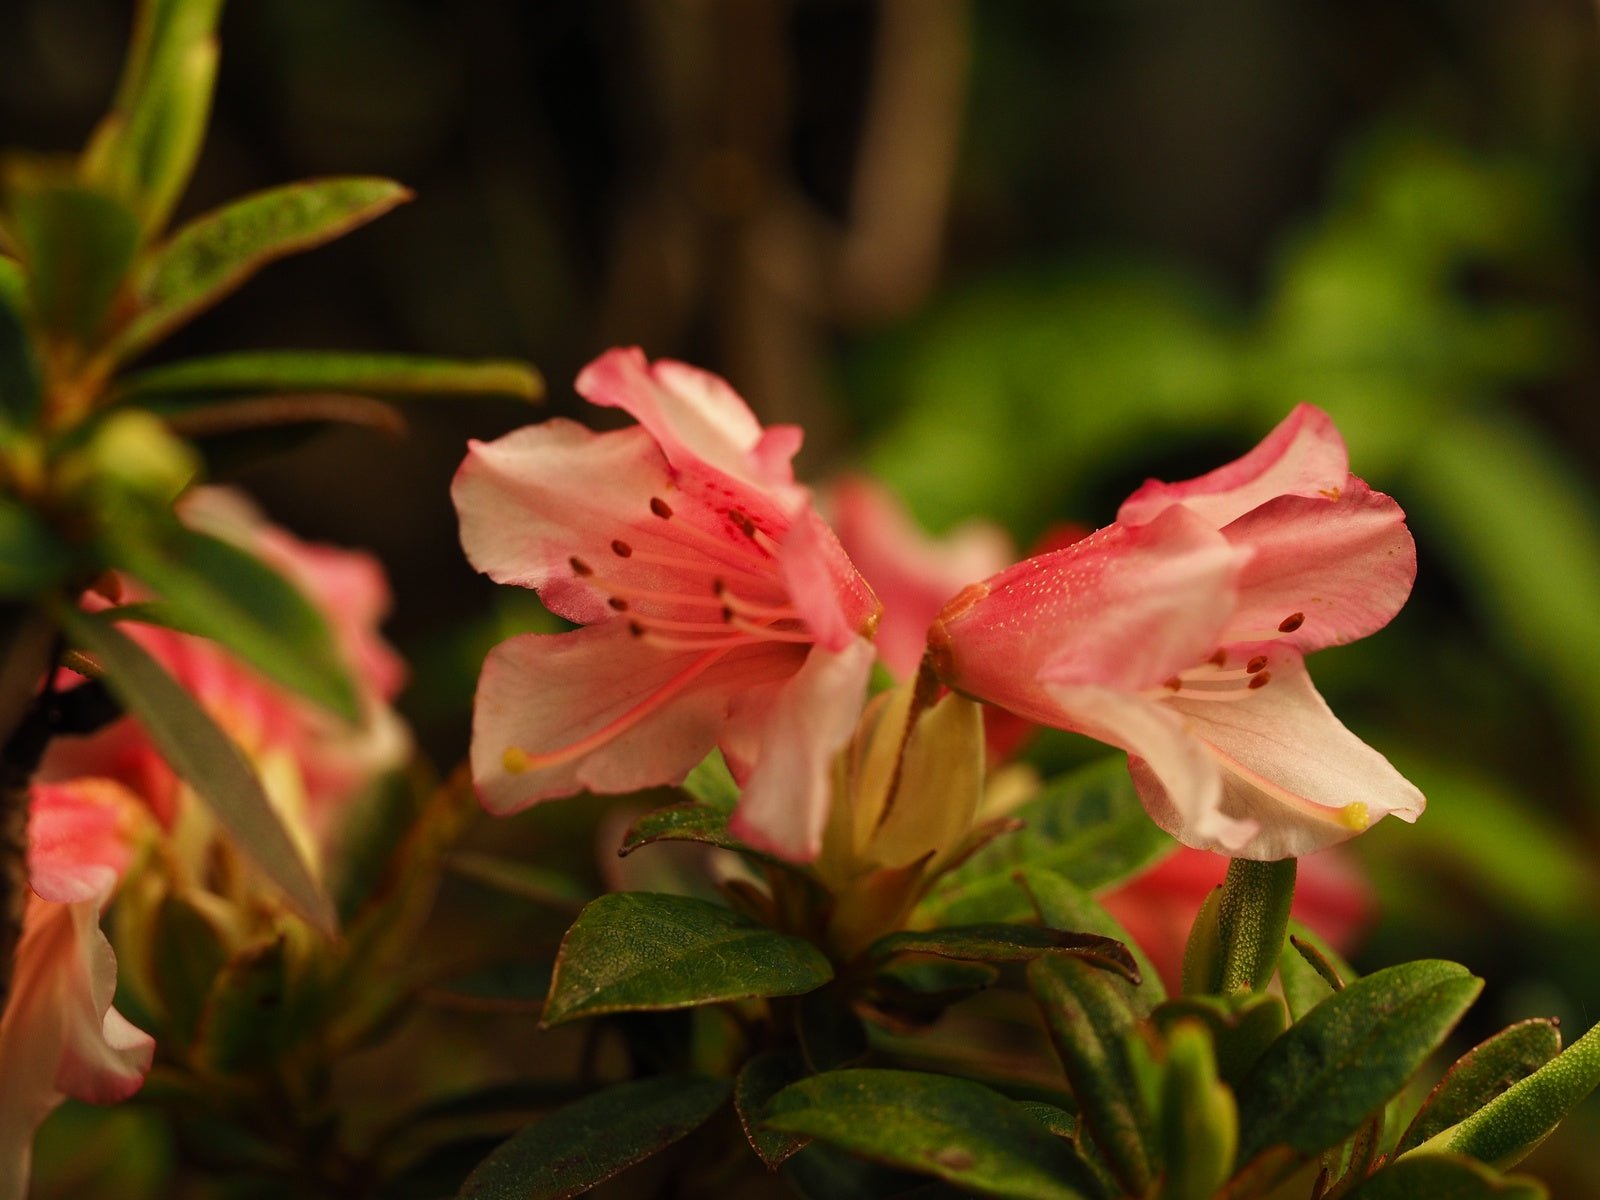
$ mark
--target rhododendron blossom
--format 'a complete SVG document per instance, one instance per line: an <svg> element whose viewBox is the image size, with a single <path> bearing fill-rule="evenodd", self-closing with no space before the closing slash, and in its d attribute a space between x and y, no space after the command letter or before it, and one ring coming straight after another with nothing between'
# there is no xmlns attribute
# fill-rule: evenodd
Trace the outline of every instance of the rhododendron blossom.
<svg viewBox="0 0 1600 1200"><path fill-rule="evenodd" d="M475 706L471 767L483 803L499 813L577 791L620 792L678 781L717 744L744 786L734 828L751 843L798 860L815 855L827 816L829 763L853 729L870 668L878 603L791 472L802 434L792 426L764 429L724 380L675 361L648 362L638 349L609 351L580 373L576 389L594 404L626 410L639 425L600 434L560 418L472 447L452 486L465 550L473 565L500 582L535 588L551 611L586 628L559 634L527 634L498 645L484 664Z"/></svg>
<svg viewBox="0 0 1600 1200"><path fill-rule="evenodd" d="M1178 485L1150 481L1124 503L1115 523L1064 549L1027 560L975 585L949 603L929 634L931 661L950 686L1043 723L1085 733L1126 750L1141 798L1156 821L1188 845L1260 860L1302 855L1350 837L1387 813L1414 820L1424 799L1384 758L1340 725L1312 686L1302 658L1314 650L1360 638L1384 626L1403 604L1415 576L1415 550L1398 504L1349 473L1345 445L1325 413L1303 404L1244 458Z"/></svg>
<svg viewBox="0 0 1600 1200"><path fill-rule="evenodd" d="M154 1042L111 1007L116 984L116 959L98 924L130 856L126 832L132 798L123 796L121 786L106 780L83 780L61 785L36 785L30 797L29 885L9 998L0 1021L0 1200L21 1200L27 1193L34 1132L47 1115L67 1096L95 1103L114 1103L139 1089L152 1060Z"/></svg>
<svg viewBox="0 0 1600 1200"><path fill-rule="evenodd" d="M325 845L336 834L343 805L377 774L401 763L409 751L409 735L389 704L404 680L405 665L379 635L378 624L388 611L389 595L382 569L370 554L306 543L270 523L240 494L216 488L199 488L185 496L178 509L186 524L246 548L282 572L325 617L356 687L363 720L354 726L267 680L214 641L131 620L121 626L205 707L256 764L271 797L313 863L321 862ZM57 737L51 744L39 775L47 780L94 776L118 778L144 799L164 825L173 821L183 787L133 718L126 717L88 737ZM103 601L93 595L86 602L103 608Z"/></svg>

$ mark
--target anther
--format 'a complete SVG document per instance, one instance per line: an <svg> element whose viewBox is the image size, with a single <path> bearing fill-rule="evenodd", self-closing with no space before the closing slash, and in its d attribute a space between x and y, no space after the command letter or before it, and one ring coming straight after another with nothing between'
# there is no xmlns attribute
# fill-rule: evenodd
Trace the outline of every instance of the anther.
<svg viewBox="0 0 1600 1200"><path fill-rule="evenodd" d="M614 539L611 543L611 548L613 553L622 558L627 558L631 556L633 552L631 546L627 543L619 539Z"/></svg>
<svg viewBox="0 0 1600 1200"><path fill-rule="evenodd" d="M662 519L669 519L672 515L672 509L666 502L657 497L652 497L650 501L650 507L653 514Z"/></svg>
<svg viewBox="0 0 1600 1200"><path fill-rule="evenodd" d="M1271 678L1270 672L1264 670L1252 676L1247 686L1252 690L1262 688L1269 683Z"/></svg>
<svg viewBox="0 0 1600 1200"><path fill-rule="evenodd" d="M1305 616L1303 612L1296 612L1285 618L1278 626L1278 630L1283 633L1292 633L1304 624Z"/></svg>
<svg viewBox="0 0 1600 1200"><path fill-rule="evenodd" d="M1226 650L1223 648L1219 648L1208 661L1213 665L1219 668L1226 666Z"/></svg>
<svg viewBox="0 0 1600 1200"><path fill-rule="evenodd" d="M740 509L731 509L727 515L746 537L754 538L758 529L753 520Z"/></svg>
<svg viewBox="0 0 1600 1200"><path fill-rule="evenodd" d="M637 638L643 637L646 631L644 625L639 621L635 619L629 621L628 626L631 635Z"/></svg>
<svg viewBox="0 0 1600 1200"><path fill-rule="evenodd" d="M1249 660L1246 666L1246 672L1253 675L1265 668L1269 660L1266 655L1257 655Z"/></svg>
<svg viewBox="0 0 1600 1200"><path fill-rule="evenodd" d="M574 573L579 576L589 576L593 574L592 568L583 560L576 556L569 557L569 564Z"/></svg>
<svg viewBox="0 0 1600 1200"><path fill-rule="evenodd" d="M627 611L629 607L628 602L618 597L610 597L607 602L610 607L616 611L621 612Z"/></svg>
<svg viewBox="0 0 1600 1200"><path fill-rule="evenodd" d="M1180 691L1183 686L1183 682L1176 674L1165 681L1164 687L1174 692Z"/></svg>
<svg viewBox="0 0 1600 1200"><path fill-rule="evenodd" d="M734 616L734 609L730 606L724 605L721 610L721 619L725 622L731 623Z"/></svg>
<svg viewBox="0 0 1600 1200"><path fill-rule="evenodd" d="M722 578L718 577L713 581L712 590L713 594L719 598L723 596L727 588L727 584Z"/></svg>

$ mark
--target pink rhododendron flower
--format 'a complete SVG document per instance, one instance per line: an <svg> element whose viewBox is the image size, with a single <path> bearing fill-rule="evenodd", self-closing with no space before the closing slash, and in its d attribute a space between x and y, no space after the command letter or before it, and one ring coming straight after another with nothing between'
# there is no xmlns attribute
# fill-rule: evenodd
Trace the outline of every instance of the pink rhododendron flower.
<svg viewBox="0 0 1600 1200"><path fill-rule="evenodd" d="M111 1007L116 981L116 960L98 924L129 857L125 825L133 799L108 780L81 780L67 785L35 785L30 799L29 893L9 996L0 1025L0 1200L22 1200L27 1192L34 1132L47 1115L68 1096L95 1103L115 1103L138 1090L152 1061L153 1041Z"/></svg>
<svg viewBox="0 0 1600 1200"><path fill-rule="evenodd" d="M580 374L576 387L591 403L626 410L639 425L601 434L559 418L471 448L452 486L466 552L473 565L500 582L535 588L551 611L586 627L567 633L516 637L494 648L483 667L475 708L471 769L484 805L501 813L576 791L620 792L677 781L717 744L745 787L734 825L743 839L795 859L816 854L827 812L829 763L851 734L870 668L878 602L793 477L790 461L802 438L795 427L764 429L724 380L678 362L648 362L637 348L603 354Z"/></svg>
<svg viewBox="0 0 1600 1200"><path fill-rule="evenodd" d="M939 672L952 687L1046 724L1086 733L1128 751L1139 795L1155 820L1187 845L1241 857L1267 859L1307 854L1360 832L1386 813L1414 821L1424 799L1385 759L1340 725L1312 686L1302 658L1316 649L1353 640L1382 628L1404 603L1415 575L1415 548L1398 504L1349 473L1345 446L1325 413L1302 405L1245 457L1199 478L1178 484L1148 482L1124 504L1115 523L1067 547L1017 564L951 600L930 632L930 649Z"/></svg>
<svg viewBox="0 0 1600 1200"><path fill-rule="evenodd" d="M1230 859L1208 852L1184 848L1102 896L1099 901L1149 957L1174 995L1180 988L1183 956L1196 914L1213 889L1223 882ZM1299 860L1291 914L1343 954L1353 950L1374 919L1376 902L1372 888L1349 850L1334 847Z"/></svg>
<svg viewBox="0 0 1600 1200"><path fill-rule="evenodd" d="M369 554L303 542L270 523L240 494L222 489L199 487L184 497L178 509L186 524L249 549L294 582L328 622L355 682L363 713L362 724L354 727L265 679L213 641L146 624L127 622L121 626L187 688L261 767L269 759L278 769L263 772L264 782L292 828L304 828L313 847L332 836L342 805L378 773L405 760L410 738L389 703L404 681L404 665L377 632L390 603L382 568ZM52 741L39 777L60 780L93 775L115 778L143 797L162 823L171 823L182 785L132 718L125 718L88 737L59 737Z"/></svg>

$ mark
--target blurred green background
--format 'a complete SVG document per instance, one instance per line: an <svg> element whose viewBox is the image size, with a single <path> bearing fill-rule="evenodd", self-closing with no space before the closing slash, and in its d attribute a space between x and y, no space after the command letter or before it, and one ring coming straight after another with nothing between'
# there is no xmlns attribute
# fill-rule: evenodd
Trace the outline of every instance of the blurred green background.
<svg viewBox="0 0 1600 1200"><path fill-rule="evenodd" d="M1101 524L1144 476L1184 477L1238 454L1299 400L1326 406L1350 439L1354 469L1407 508L1422 558L1415 598L1387 633L1313 664L1333 708L1412 776L1431 797L1420 824L1376 829L1357 846L1380 890L1384 916L1357 963L1454 956L1490 980L1468 1032L1556 1012L1574 1037L1600 1016L1600 368L1596 353L1600 21L1581 0L1359 0L1338 4L1124 0L770 0L235 0L224 21L219 105L184 216L242 192L307 175L366 172L395 176L418 190L416 203L334 248L277 266L163 351L346 346L532 358L551 379L550 412L577 411L569 380L602 347L627 341L723 371L765 419L804 422L808 478L863 465L887 477L934 529L987 512L1026 544L1053 521ZM522 597L499 595L461 561L446 487L469 436L489 438L528 418L508 403L452 402L413 408L409 439L331 431L263 461L216 446L214 471L255 491L275 516L304 535L376 548L395 582L394 637L416 668L407 710L441 766L463 756L475 666L488 644L537 617ZM107 101L132 15L122 0L9 0L0 53L0 142L42 148L76 148ZM1566 1196L1595 1180L1578 1130L1530 1165Z"/></svg>

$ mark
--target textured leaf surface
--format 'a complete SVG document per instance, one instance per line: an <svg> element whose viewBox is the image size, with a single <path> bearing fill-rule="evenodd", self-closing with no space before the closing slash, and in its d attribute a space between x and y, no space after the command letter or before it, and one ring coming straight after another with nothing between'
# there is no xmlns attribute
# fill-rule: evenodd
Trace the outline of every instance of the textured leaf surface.
<svg viewBox="0 0 1600 1200"><path fill-rule="evenodd" d="M1547 1190L1537 1181L1523 1177L1503 1177L1473 1160L1452 1156L1429 1155L1412 1157L1392 1163L1365 1181L1349 1194L1349 1200L1546 1200Z"/></svg>
<svg viewBox="0 0 1600 1200"><path fill-rule="evenodd" d="M250 195L194 220L141 262L134 275L136 313L113 341L112 354L121 361L137 355L200 312L214 304L270 262L332 240L391 209L411 196L405 187L383 178L343 177L292 184Z"/></svg>
<svg viewBox="0 0 1600 1200"><path fill-rule="evenodd" d="M1554 1022L1546 1019L1533 1019L1513 1024L1458 1058L1428 1096L1416 1116L1395 1147L1395 1156L1401 1155L1467 1117L1554 1058L1561 1050L1560 1034Z"/></svg>
<svg viewBox="0 0 1600 1200"><path fill-rule="evenodd" d="M1348 1136L1395 1093L1449 1032L1481 989L1482 982L1454 963L1424 960L1382 970L1329 997L1269 1046L1242 1086L1240 1165L1273 1146L1286 1145L1303 1156L1318 1154Z"/></svg>
<svg viewBox="0 0 1600 1200"><path fill-rule="evenodd" d="M1111 938L1065 930L1013 924L984 923L949 927L925 931L903 931L887 935L874 942L867 952L870 958L884 958L903 953L929 954L959 960L994 962L1016 962L1030 960L1044 953L1060 950L1083 952L1120 972L1132 983L1139 979L1139 969L1125 946Z"/></svg>
<svg viewBox="0 0 1600 1200"><path fill-rule="evenodd" d="M798 1054L770 1051L755 1056L746 1063L737 1076L734 1093L735 1107L741 1127L752 1148L769 1169L774 1169L806 1146L811 1139L803 1135L782 1132L764 1127L762 1123L770 1100L780 1091L804 1077L806 1067Z"/></svg>
<svg viewBox="0 0 1600 1200"><path fill-rule="evenodd" d="M800 994L815 989L833 977L827 959L809 942L783 935L719 905L688 897L649 893L614 893L597 898L583 910L563 941L542 1023L548 1025L605 1012L668 1009L741 998Z"/></svg>
<svg viewBox="0 0 1600 1200"><path fill-rule="evenodd" d="M1164 1001L1166 993L1158 971L1145 953L1114 918L1085 890L1057 873L1043 868L1024 868L1019 874L1019 883L1031 899L1041 921L1051 928L1080 930L1115 940L1123 945L1131 956L1139 971L1138 995L1146 1008Z"/></svg>
<svg viewBox="0 0 1600 1200"><path fill-rule="evenodd" d="M1068 1143L1052 1134L1027 1110L991 1089L963 1079L904 1071L855 1069L817 1075L785 1088L768 1107L768 1125L777 1130L807 1135L888 1165L948 1180L978 1194L1039 1200L1071 1200L1099 1194L1090 1174Z"/></svg>
<svg viewBox="0 0 1600 1200"><path fill-rule="evenodd" d="M337 924L331 905L293 843L244 756L191 695L172 679L141 647L107 621L62 605L56 615L73 643L90 654L102 666L108 687L130 713L136 716L162 756L208 806L242 851L308 920L330 934Z"/></svg>
<svg viewBox="0 0 1600 1200"><path fill-rule="evenodd" d="M455 360L420 356L309 351L260 351L191 359L138 372L124 380L118 393L125 398L187 393L248 392L331 392L400 395L505 395L531 401L543 396L544 384L538 372L523 362L499 360Z"/></svg>
<svg viewBox="0 0 1600 1200"><path fill-rule="evenodd" d="M931 920L942 925L972 921L1025 919L1030 911L1027 899L1016 886L1014 874L1021 867L1050 869L1087 891L1102 888L1140 870L1173 846L1172 840L1151 822L1139 801L1122 757L1103 759L1053 782L1042 794L1020 808L1014 815L1026 823L1023 829L992 841L944 879L923 907Z"/></svg>
<svg viewBox="0 0 1600 1200"><path fill-rule="evenodd" d="M507 1141L471 1173L457 1194L458 1200L562 1200L582 1193L669 1146L697 1128L727 1101L731 1085L725 1080L679 1074L616 1084L553 1113Z"/></svg>
<svg viewBox="0 0 1600 1200"><path fill-rule="evenodd" d="M687 802L664 806L643 815L628 828L618 852L623 857L646 845L660 841L690 841L729 849L742 850L746 848L729 832L729 814L726 810L695 802Z"/></svg>

